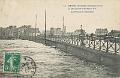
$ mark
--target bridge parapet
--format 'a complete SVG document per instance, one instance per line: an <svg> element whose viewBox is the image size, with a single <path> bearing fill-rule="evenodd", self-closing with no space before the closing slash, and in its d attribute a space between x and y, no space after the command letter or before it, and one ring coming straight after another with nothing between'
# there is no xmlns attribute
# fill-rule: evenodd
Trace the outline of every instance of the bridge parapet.
<svg viewBox="0 0 120 78"><path fill-rule="evenodd" d="M75 35L72 35L68 36L50 36L46 38L46 40L50 40L55 42L68 43L68 44L75 45L81 47L85 47L90 48L96 50L107 52L113 53L117 54L120 53L120 38L115 38L117 37L112 38L114 37L110 37L104 36L106 37L100 37L86 36ZM45 38L42 37L38 37L43 39Z"/></svg>

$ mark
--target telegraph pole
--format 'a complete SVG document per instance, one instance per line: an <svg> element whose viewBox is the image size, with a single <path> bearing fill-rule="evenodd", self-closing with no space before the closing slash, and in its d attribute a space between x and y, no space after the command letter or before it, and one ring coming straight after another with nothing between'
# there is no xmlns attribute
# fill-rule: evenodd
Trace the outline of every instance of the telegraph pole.
<svg viewBox="0 0 120 78"><path fill-rule="evenodd" d="M35 42L36 40L36 32L37 20L37 15L36 13L36 17L35 26Z"/></svg>
<svg viewBox="0 0 120 78"><path fill-rule="evenodd" d="M64 15L63 17L63 28L64 26Z"/></svg>
<svg viewBox="0 0 120 78"><path fill-rule="evenodd" d="M63 17L63 25L62 36L65 36L66 31L66 27L64 23L64 15Z"/></svg>
<svg viewBox="0 0 120 78"><path fill-rule="evenodd" d="M45 33L44 36L45 34L44 40L45 38L45 46L46 44L46 8L45 11Z"/></svg>

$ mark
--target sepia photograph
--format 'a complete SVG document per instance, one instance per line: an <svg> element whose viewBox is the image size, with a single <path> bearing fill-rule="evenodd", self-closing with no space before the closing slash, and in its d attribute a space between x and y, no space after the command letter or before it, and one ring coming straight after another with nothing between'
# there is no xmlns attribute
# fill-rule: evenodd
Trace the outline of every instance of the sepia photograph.
<svg viewBox="0 0 120 78"><path fill-rule="evenodd" d="M0 78L120 78L120 0L0 0Z"/></svg>

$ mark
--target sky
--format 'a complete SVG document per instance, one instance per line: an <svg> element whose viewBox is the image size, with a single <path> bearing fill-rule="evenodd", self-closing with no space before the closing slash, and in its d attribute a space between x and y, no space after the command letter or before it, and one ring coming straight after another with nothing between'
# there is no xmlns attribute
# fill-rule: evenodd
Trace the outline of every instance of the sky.
<svg viewBox="0 0 120 78"><path fill-rule="evenodd" d="M62 29L63 22L62 20L64 15L64 22L68 32L71 32L75 30L80 28L80 25L82 25L86 32L91 33L95 32L95 29L98 28L108 28L109 32L111 30L120 30L120 0L82 0L0 0L0 27L6 27L10 25L15 25L19 27L19 26L26 25L32 25L32 27L35 27L35 16L37 13L37 27L41 29L39 30L42 31L44 30L45 10L46 8L47 18L47 27L48 31L51 27L61 27ZM94 7L97 9L92 13L80 13L74 12L76 13L71 13L68 6L71 5L103 5L99 7ZM77 7L80 8L82 7Z"/></svg>

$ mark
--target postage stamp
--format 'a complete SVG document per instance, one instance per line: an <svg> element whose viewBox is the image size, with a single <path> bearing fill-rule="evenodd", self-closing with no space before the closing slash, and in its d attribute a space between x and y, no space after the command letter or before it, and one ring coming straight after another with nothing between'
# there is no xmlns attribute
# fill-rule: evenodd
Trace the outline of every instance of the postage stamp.
<svg viewBox="0 0 120 78"><path fill-rule="evenodd" d="M11 53L9 52L8 54L8 52L4 54L3 63L3 72L5 72L16 73L20 71L20 61L21 57L20 53Z"/></svg>
<svg viewBox="0 0 120 78"><path fill-rule="evenodd" d="M3 77L10 77L19 76L23 78L26 77L32 77L36 72L36 64L34 60L29 56L25 56L20 53L21 52L15 51L5 51L5 52L1 54L1 60L0 58L1 62L0 69L3 69L1 70L3 71L0 70L1 75L0 73L0 78Z"/></svg>

